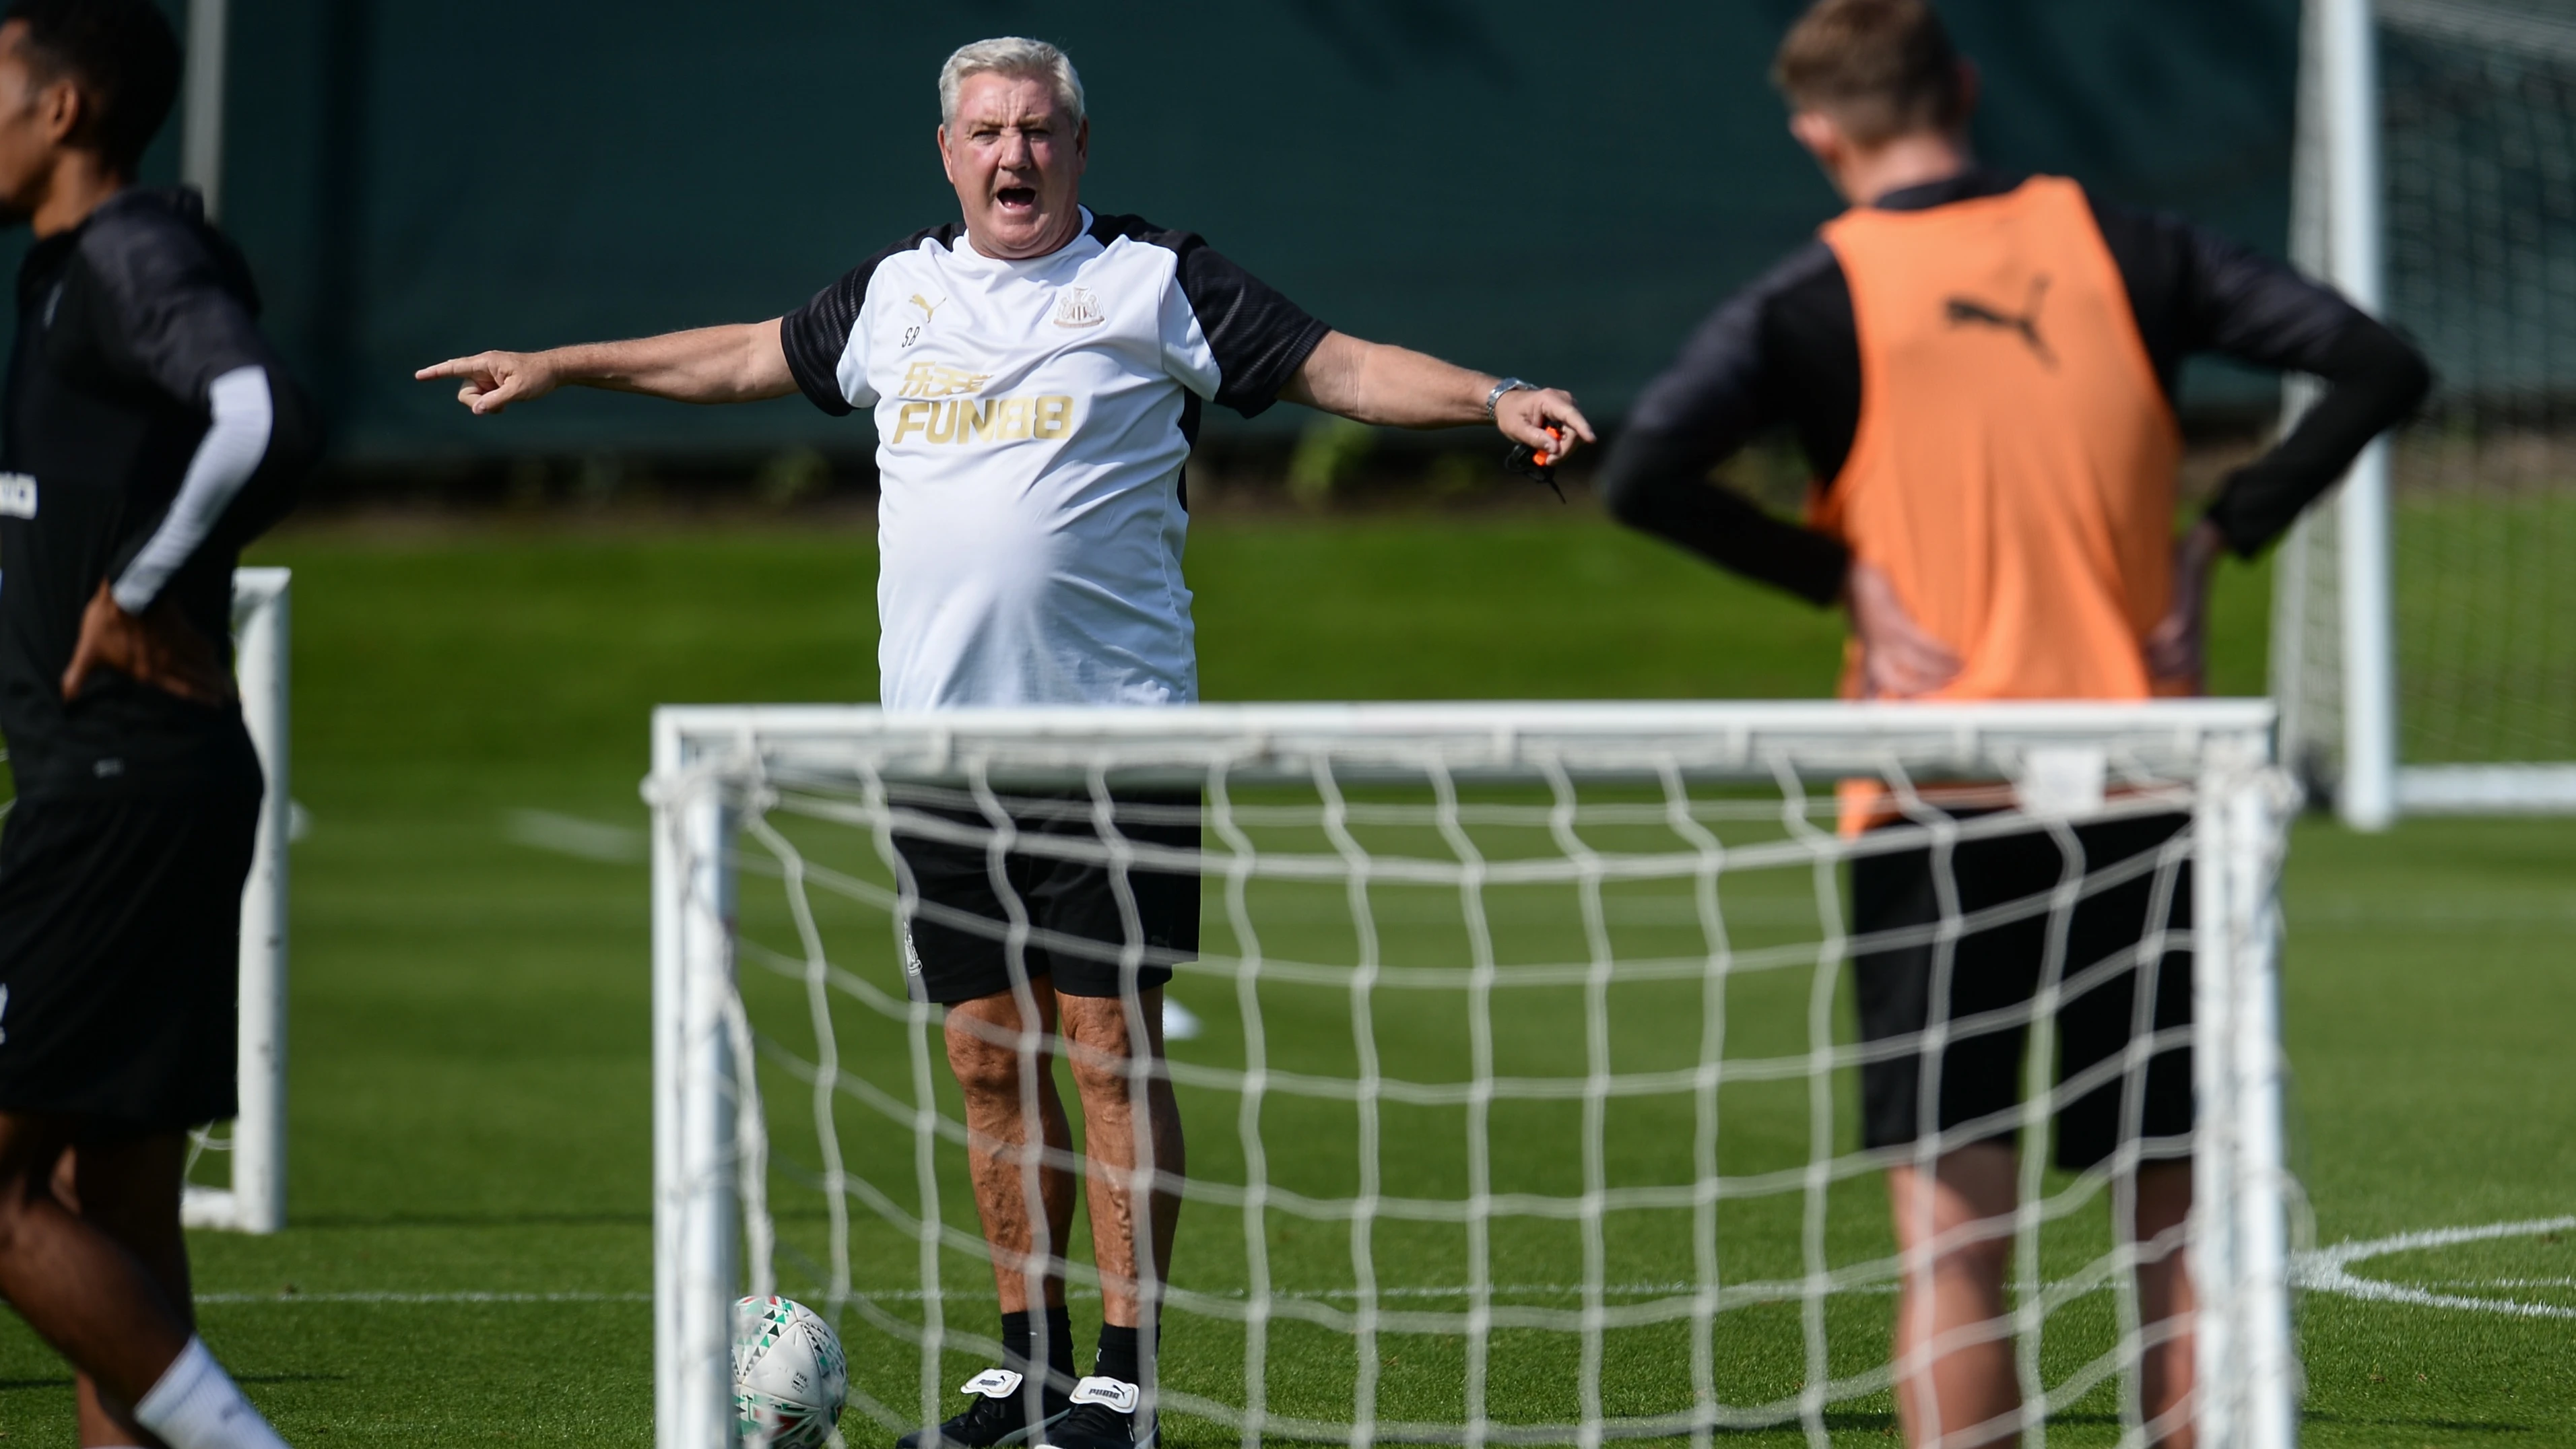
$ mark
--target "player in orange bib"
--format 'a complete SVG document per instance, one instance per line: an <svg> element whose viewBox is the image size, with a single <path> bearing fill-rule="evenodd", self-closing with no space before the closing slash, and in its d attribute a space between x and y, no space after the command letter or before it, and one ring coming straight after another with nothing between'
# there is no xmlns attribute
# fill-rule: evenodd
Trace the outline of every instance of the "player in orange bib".
<svg viewBox="0 0 2576 1449"><path fill-rule="evenodd" d="M1616 516L1727 567L1852 614L1845 694L1864 699L2140 699L2198 692L2208 576L2220 553L2257 554L2346 470L2370 439L2411 412L2431 383L2417 352L2332 292L2205 229L2105 202L2073 181L1982 170L1963 139L1977 84L1925 0L1820 0L1784 41L1776 69L1797 137L1853 206L1813 243L1717 311L1637 404L1603 474ZM1884 1156L1905 1269L1896 1332L1899 1411L1912 1444L2011 1443L2024 1427L2004 1292L2016 1190L2023 1055L2042 978L2058 982L2055 1149L2061 1167L2110 1175L2123 1238L2139 1252L2139 1410L2158 1444L2192 1442L2193 1294L2182 1234L2190 1204L2191 1062L2185 1046L2131 1056L2139 1026L2166 1032L2190 1023L2188 820L2178 815L2086 823L2067 842L2037 830L1859 857L1851 870L1856 989L1863 1037L1889 1053L1862 1069L1863 1144ZM2203 351L2324 378L2328 391L2278 448L2232 475L2204 515L2175 539L2180 438L2172 401L2183 359ZM1794 430L1816 478L1808 527L1786 522L1707 480L1721 459L1776 426ZM2039 912L1939 940L1934 923L2050 893L2072 864L2089 882L2062 922Z"/></svg>

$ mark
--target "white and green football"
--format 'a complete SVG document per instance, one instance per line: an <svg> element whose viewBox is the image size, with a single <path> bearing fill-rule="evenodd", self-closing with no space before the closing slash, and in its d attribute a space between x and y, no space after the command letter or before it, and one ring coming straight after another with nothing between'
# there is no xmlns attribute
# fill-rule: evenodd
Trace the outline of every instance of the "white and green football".
<svg viewBox="0 0 2576 1449"><path fill-rule="evenodd" d="M774 1296L744 1298L736 1304L732 1361L736 1410L742 1442L777 1449L819 1449L829 1439L846 1402L848 1388L847 1357L832 1325L800 1303Z"/></svg>

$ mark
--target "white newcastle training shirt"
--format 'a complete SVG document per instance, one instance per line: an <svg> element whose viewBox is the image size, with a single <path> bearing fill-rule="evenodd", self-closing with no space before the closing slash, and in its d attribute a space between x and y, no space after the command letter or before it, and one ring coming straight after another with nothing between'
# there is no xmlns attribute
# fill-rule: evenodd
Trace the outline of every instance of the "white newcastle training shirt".
<svg viewBox="0 0 2576 1449"><path fill-rule="evenodd" d="M783 349L804 394L829 413L873 407L879 439L882 702L900 712L1001 705L1189 703L1198 695L1191 594L1182 577L1187 512L1181 474L1206 400L1252 415L1264 410L1328 332L1325 326L1189 234L1083 211L1084 234L1045 258L1006 262L980 255L955 224L922 233L872 258L783 320Z"/></svg>

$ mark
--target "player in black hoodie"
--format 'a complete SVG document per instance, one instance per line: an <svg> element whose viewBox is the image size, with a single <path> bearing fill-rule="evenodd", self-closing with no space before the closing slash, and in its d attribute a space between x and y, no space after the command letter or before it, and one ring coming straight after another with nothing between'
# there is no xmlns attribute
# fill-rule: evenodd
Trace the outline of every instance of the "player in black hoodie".
<svg viewBox="0 0 2576 1449"><path fill-rule="evenodd" d="M164 1441L178 1449L267 1449L281 1443L195 1337L179 1204L186 1128L234 1113L239 914L263 783L231 682L230 586L238 551L286 510L313 452L307 409L254 321L258 303L242 256L207 224L195 193L132 188L137 162L176 98L181 60L175 36L149 0L18 0L0 21L0 208L37 236L21 271L0 449L0 712L19 795L0 840L0 1294L81 1371L81 1443L98 1446Z"/></svg>

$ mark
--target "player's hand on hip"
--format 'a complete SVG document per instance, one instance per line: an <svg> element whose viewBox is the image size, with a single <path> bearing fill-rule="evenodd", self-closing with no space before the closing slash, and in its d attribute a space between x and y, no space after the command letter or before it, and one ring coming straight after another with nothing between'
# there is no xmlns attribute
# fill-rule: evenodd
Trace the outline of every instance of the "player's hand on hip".
<svg viewBox="0 0 2576 1449"><path fill-rule="evenodd" d="M458 400L478 415L498 414L512 403L534 400L554 390L561 379L546 355L502 352L485 352L468 357L448 360L417 371L416 380L459 379Z"/></svg>
<svg viewBox="0 0 2576 1449"><path fill-rule="evenodd" d="M1847 601L1861 650L1862 696L1867 699L1901 700L1926 696L1953 682L1964 666L1955 651L1923 628L1907 610L1892 581L1878 567L1855 559L1847 582Z"/></svg>
<svg viewBox="0 0 2576 1449"><path fill-rule="evenodd" d="M2206 671L2206 635L2209 589L2217 560L2225 547L2224 538L2215 525L2203 520L2176 544L2170 608L2144 639L2144 653L2150 676L2158 682L2183 684L2194 694L2202 689Z"/></svg>
<svg viewBox="0 0 2576 1449"><path fill-rule="evenodd" d="M127 613L114 597L109 583L103 581L85 609L73 656L60 684L65 701L76 700L90 676L102 668L120 673L148 686L209 706L230 703L237 695L217 646L187 621L167 592L140 616Z"/></svg>
<svg viewBox="0 0 2576 1449"><path fill-rule="evenodd" d="M1597 442L1596 434L1570 394L1559 389L1522 389L1507 393L1495 403L1496 428L1513 441L1552 455L1551 463L1571 455L1580 445Z"/></svg>

